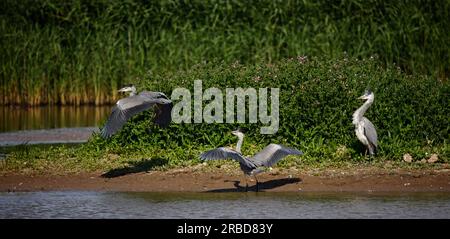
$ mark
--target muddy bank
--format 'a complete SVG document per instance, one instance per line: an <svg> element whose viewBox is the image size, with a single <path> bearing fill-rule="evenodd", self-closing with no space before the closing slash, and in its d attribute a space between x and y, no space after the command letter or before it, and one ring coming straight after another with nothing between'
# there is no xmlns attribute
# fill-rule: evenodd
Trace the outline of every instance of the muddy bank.
<svg viewBox="0 0 450 239"><path fill-rule="evenodd" d="M95 173L87 173L72 175L22 175L12 174L0 176L0 191L37 191L60 190L85 190L108 191L141 191L156 192L160 191L187 192L234 192L245 191L245 178L239 171L223 173L219 169L206 172L197 171L190 169L174 169L167 171L154 171L120 175L109 175L101 172ZM450 169L432 170L417 170L413 171L401 170L364 169L355 171L343 170L339 171L333 170L323 172L317 175L284 171L268 172L258 176L260 191L281 192L450 192ZM255 181L248 180L249 191L255 191Z"/></svg>

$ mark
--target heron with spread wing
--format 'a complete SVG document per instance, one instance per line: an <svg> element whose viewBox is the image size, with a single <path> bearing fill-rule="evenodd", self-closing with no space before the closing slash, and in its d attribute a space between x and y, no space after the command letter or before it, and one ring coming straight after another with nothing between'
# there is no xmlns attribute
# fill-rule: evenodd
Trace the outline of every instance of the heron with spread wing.
<svg viewBox="0 0 450 239"><path fill-rule="evenodd" d="M357 99L367 100L364 104L354 112L353 117L353 122L352 122L355 126L355 132L358 139L363 144L367 147L366 153L368 149L370 156L375 155L378 147L377 137L377 133L375 128L372 122L362 115L364 114L374 101L374 93L366 89L365 94Z"/></svg>
<svg viewBox="0 0 450 239"><path fill-rule="evenodd" d="M203 160L232 159L238 161L241 169L244 173L244 176L246 180L246 192L248 188L247 176L253 176L256 181L256 191L258 191L258 183L259 185L256 175L264 170L260 169L263 167L269 167L273 165L283 158L289 155L302 155L303 153L297 149L291 148L286 147L278 144L270 144L261 151L255 155L251 157L246 157L242 155L241 151L241 147L243 142L244 134L238 130L236 131L232 131L232 134L238 137L238 142L235 150L223 147L218 148L204 152L199 156Z"/></svg>
<svg viewBox="0 0 450 239"><path fill-rule="evenodd" d="M119 92L130 92L130 96L119 100L113 108L111 113L104 127L101 131L101 136L104 138L109 138L123 127L123 126L130 118L139 113L149 109L155 106L155 115L153 122L161 127L166 127L171 121L172 102L164 93L160 92L143 91L138 94L134 85L129 85L119 90Z"/></svg>

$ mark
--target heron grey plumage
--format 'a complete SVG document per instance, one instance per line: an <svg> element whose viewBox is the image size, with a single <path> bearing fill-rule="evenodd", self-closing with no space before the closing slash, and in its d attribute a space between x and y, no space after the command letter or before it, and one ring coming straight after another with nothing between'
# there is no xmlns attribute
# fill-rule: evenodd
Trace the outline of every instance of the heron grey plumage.
<svg viewBox="0 0 450 239"><path fill-rule="evenodd" d="M355 131L356 135L360 142L361 142L366 146L368 150L370 155L374 155L376 153L378 146L377 137L377 133L375 127L370 120L363 116L364 114L374 101L374 93L366 89L365 94L357 99L367 100L364 104L354 112L353 117L353 122L352 122L355 126Z"/></svg>
<svg viewBox="0 0 450 239"><path fill-rule="evenodd" d="M172 103L163 92L142 91L138 95L134 85L130 85L122 88L118 92L130 92L130 96L119 100L113 108L111 113L104 127L101 131L101 136L105 138L110 137L122 128L125 123L133 116L141 112L149 109L155 106L155 116L153 122L162 127L166 127L171 121L171 115Z"/></svg>
<svg viewBox="0 0 450 239"><path fill-rule="evenodd" d="M243 142L244 134L239 131L232 131L232 134L238 137L237 145L235 150L228 148L222 147L207 151L201 154L200 157L203 160L231 159L238 161L241 169L244 173L244 177L246 178L246 190L248 189L248 185L246 176L249 175L254 177L256 181L256 189L258 192L258 185L259 183L256 176L258 173L262 172L261 167L269 167L273 165L283 158L289 155L301 155L304 153L299 150L293 148L289 148L282 145L276 144L270 144L261 151L255 155L251 157L246 157L242 155L241 151L241 147Z"/></svg>

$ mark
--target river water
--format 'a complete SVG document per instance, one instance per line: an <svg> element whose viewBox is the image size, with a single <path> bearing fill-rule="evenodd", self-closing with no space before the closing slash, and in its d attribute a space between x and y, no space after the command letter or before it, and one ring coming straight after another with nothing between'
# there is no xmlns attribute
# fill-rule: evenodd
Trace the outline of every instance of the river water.
<svg viewBox="0 0 450 239"><path fill-rule="evenodd" d="M0 106L0 147L6 146L38 144L82 143L87 141L94 132L98 132L100 126L108 117L111 111L112 106L70 106L64 107L50 106L26 108L22 107L10 107Z"/></svg>
<svg viewBox="0 0 450 239"><path fill-rule="evenodd" d="M55 191L51 192L0 192L0 218L450 218L450 193L430 193L348 194L336 193L332 194L316 193L134 193L78 191ZM82 107L39 107L30 109L6 107L0 107L0 133L0 145L11 145L37 143L83 142L89 138L92 132L98 129L99 124L108 117L111 107L98 107L84 106Z"/></svg>
<svg viewBox="0 0 450 239"><path fill-rule="evenodd" d="M20 107L16 107L0 106L0 132L6 132L26 130L52 129L57 128L65 128L88 127L99 126L101 122L105 121L111 112L112 106L54 106L32 107L28 108Z"/></svg>
<svg viewBox="0 0 450 239"><path fill-rule="evenodd" d="M140 193L74 191L54 191L52 192L6 192L0 193L0 218L155 218L159 219L164 218L198 219L207 218L236 218L240 219L265 218L388 218L450 218L450 193L404 193L400 194L334 193L238 193Z"/></svg>

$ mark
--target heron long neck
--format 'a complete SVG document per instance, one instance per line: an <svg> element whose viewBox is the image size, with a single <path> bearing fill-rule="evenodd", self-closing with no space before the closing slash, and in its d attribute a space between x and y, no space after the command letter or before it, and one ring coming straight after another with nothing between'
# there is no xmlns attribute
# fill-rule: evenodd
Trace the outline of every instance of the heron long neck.
<svg viewBox="0 0 450 239"><path fill-rule="evenodd" d="M353 117L353 124L357 124L360 120L361 121L364 114L371 105L373 103L374 99L373 97L371 98L369 98L359 109L354 112Z"/></svg>
<svg viewBox="0 0 450 239"><path fill-rule="evenodd" d="M237 138L239 138L237 143L236 150L237 152L241 153L241 147L243 142L243 138L245 137L241 136L239 137Z"/></svg>
<svg viewBox="0 0 450 239"><path fill-rule="evenodd" d="M130 96L133 96L137 94L137 92L135 88L134 87L130 93Z"/></svg>

